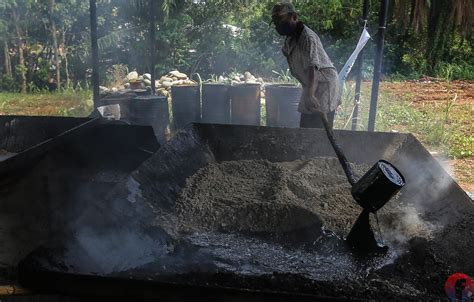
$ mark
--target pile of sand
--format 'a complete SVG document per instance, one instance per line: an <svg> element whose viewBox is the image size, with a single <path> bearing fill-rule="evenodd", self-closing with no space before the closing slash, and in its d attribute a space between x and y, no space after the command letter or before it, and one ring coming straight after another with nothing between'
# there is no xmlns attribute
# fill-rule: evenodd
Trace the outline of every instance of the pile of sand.
<svg viewBox="0 0 474 302"><path fill-rule="evenodd" d="M337 158L315 158L310 160L279 163L273 163L265 160L233 161L209 164L190 177L177 202L177 207L181 229L188 231L203 230L216 230L228 232L236 231L243 232L286 232L319 224L341 235L346 235L362 209L352 198L349 185ZM355 173L359 177L370 167L353 165Z"/></svg>

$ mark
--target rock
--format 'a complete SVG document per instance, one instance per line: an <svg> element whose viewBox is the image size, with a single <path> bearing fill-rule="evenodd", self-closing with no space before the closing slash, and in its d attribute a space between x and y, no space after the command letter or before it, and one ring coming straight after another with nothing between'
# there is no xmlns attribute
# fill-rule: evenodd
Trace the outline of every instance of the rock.
<svg viewBox="0 0 474 302"><path fill-rule="evenodd" d="M155 82L155 87L158 88L162 87L162 85L157 79Z"/></svg>
<svg viewBox="0 0 474 302"><path fill-rule="evenodd" d="M143 81L146 86L151 86L151 80L145 78Z"/></svg>
<svg viewBox="0 0 474 302"><path fill-rule="evenodd" d="M130 82L130 80L137 80L139 77L138 73L135 71L130 72L127 76L127 78Z"/></svg>
<svg viewBox="0 0 474 302"><path fill-rule="evenodd" d="M219 75L218 82L222 82L221 83L225 81L225 78L221 75L220 77Z"/></svg>
<svg viewBox="0 0 474 302"><path fill-rule="evenodd" d="M161 83L164 88L170 88L172 86L172 82L168 81L164 81Z"/></svg>
<svg viewBox="0 0 474 302"><path fill-rule="evenodd" d="M244 80L247 81L252 79L253 78L254 78L252 74L249 72L245 72L244 75Z"/></svg>
<svg viewBox="0 0 474 302"><path fill-rule="evenodd" d="M144 75L143 73L143 78L149 80L151 80L151 74L147 73L145 73Z"/></svg>
<svg viewBox="0 0 474 302"><path fill-rule="evenodd" d="M126 83L123 85L124 89L129 89L130 87L130 83Z"/></svg>
<svg viewBox="0 0 474 302"><path fill-rule="evenodd" d="M175 70L170 72L169 71L169 75L176 77L177 77L178 73L179 74L181 73L177 70Z"/></svg>
<svg viewBox="0 0 474 302"><path fill-rule="evenodd" d="M114 93L118 92L118 88L116 87L114 87L110 90Z"/></svg>
<svg viewBox="0 0 474 302"><path fill-rule="evenodd" d="M139 76L138 79L138 81L143 81L144 80L143 76Z"/></svg>
<svg viewBox="0 0 474 302"><path fill-rule="evenodd" d="M159 81L162 82L166 81L171 82L174 80L170 77L164 76L162 76Z"/></svg>
<svg viewBox="0 0 474 302"><path fill-rule="evenodd" d="M240 77L236 75L235 77L234 75L233 81L240 82L241 81Z"/></svg>
<svg viewBox="0 0 474 302"><path fill-rule="evenodd" d="M106 93L107 93L111 90L108 88L103 86L99 86L99 91L101 94Z"/></svg>
<svg viewBox="0 0 474 302"><path fill-rule="evenodd" d="M180 80L187 80L188 78L188 76L186 74L182 73L177 73L175 76Z"/></svg>
<svg viewBox="0 0 474 302"><path fill-rule="evenodd" d="M174 81L178 81L178 78L175 76L173 76L172 79Z"/></svg>
<svg viewBox="0 0 474 302"><path fill-rule="evenodd" d="M173 81L172 84L172 86L182 85L183 84L183 80L176 80L178 81Z"/></svg>

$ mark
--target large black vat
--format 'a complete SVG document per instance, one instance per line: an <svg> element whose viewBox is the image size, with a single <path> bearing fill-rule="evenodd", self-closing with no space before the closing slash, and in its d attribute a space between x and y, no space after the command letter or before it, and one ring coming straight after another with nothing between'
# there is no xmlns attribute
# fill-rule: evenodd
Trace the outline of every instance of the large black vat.
<svg viewBox="0 0 474 302"><path fill-rule="evenodd" d="M199 86L174 86L171 88L172 102L172 111L174 130L180 129L187 125L187 124L200 121L201 114L200 97L200 91Z"/></svg>
<svg viewBox="0 0 474 302"><path fill-rule="evenodd" d="M161 96L153 96L137 96L130 104L130 123L134 125L152 126L159 142L162 143L166 141L165 132L169 124L169 116L168 101L167 97Z"/></svg>
<svg viewBox="0 0 474 302"><path fill-rule="evenodd" d="M226 124L230 123L230 98L229 91L230 85L224 84L204 84L202 87L202 122L207 123Z"/></svg>
<svg viewBox="0 0 474 302"><path fill-rule="evenodd" d="M275 85L270 85L265 87L266 118L266 125L274 127L288 127L295 128L299 127L300 118L300 114L297 110L302 92L301 88L294 85L286 85L279 84Z"/></svg>
<svg viewBox="0 0 474 302"><path fill-rule="evenodd" d="M231 123L239 125L250 125L259 126L260 124L261 105L260 102L260 84L243 84L230 87L231 107Z"/></svg>

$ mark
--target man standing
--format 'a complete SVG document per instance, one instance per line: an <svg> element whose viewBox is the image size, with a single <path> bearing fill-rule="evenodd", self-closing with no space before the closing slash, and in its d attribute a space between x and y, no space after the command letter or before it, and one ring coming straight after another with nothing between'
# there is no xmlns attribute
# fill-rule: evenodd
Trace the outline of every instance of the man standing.
<svg viewBox="0 0 474 302"><path fill-rule="evenodd" d="M338 87L338 78L336 69L325 51L318 35L299 20L296 11L291 3L281 3L274 6L272 12L272 20L278 33L286 38L282 51L287 59L291 73L302 85L303 91L299 105L298 110L301 114L300 128L324 128L321 113L326 114L330 127L333 128L334 117L336 108L340 105L340 99Z"/></svg>

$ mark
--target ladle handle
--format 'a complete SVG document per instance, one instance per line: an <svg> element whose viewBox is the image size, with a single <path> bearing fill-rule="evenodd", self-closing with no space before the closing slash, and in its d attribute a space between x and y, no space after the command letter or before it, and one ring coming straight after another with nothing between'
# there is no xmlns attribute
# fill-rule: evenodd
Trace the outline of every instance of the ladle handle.
<svg viewBox="0 0 474 302"><path fill-rule="evenodd" d="M327 136L335 152L342 167L351 186L355 184L356 182L353 172L341 148L337 143L334 137L334 134L331 127L330 128L326 113L322 112L319 112L325 128Z"/></svg>

